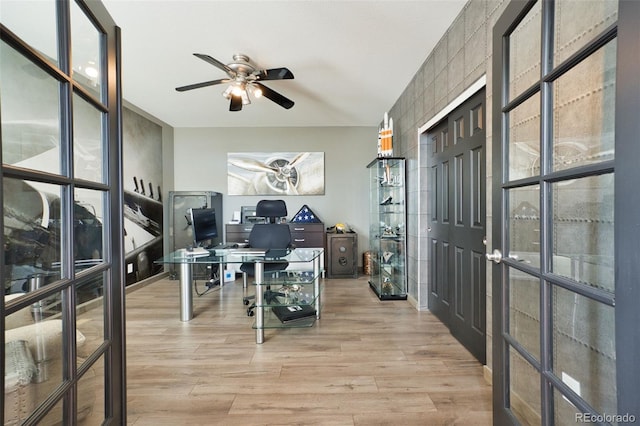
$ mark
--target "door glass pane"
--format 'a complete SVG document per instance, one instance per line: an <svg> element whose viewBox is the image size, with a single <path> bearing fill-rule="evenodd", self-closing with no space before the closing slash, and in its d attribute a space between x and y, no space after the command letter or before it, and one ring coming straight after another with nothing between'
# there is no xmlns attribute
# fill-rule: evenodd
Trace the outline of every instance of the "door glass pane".
<svg viewBox="0 0 640 426"><path fill-rule="evenodd" d="M105 388L104 373L104 356L101 356L80 379L78 383L78 391L77 426L96 426L103 425L105 416L104 403Z"/></svg>
<svg viewBox="0 0 640 426"><path fill-rule="evenodd" d="M562 170L581 165L614 159L615 113L616 40L610 42L558 79L554 85L554 113L553 146L554 170Z"/></svg>
<svg viewBox="0 0 640 426"><path fill-rule="evenodd" d="M42 420L41 424L48 425L59 425L63 424L63 400L60 400L48 413Z"/></svg>
<svg viewBox="0 0 640 426"><path fill-rule="evenodd" d="M589 0L587 8L583 0L555 0L554 24L554 64L559 64L591 41L596 36L617 21L618 0Z"/></svg>
<svg viewBox="0 0 640 426"><path fill-rule="evenodd" d="M104 212L104 192L85 189L76 189L75 193L74 208L74 235L75 269L76 273L103 262L103 236L104 230L103 226Z"/></svg>
<svg viewBox="0 0 640 426"><path fill-rule="evenodd" d="M104 78L104 73L101 60L102 55L101 40L101 35L96 28L75 2L71 2L71 19L72 65L72 78L91 93L98 99L100 99L102 82Z"/></svg>
<svg viewBox="0 0 640 426"><path fill-rule="evenodd" d="M79 364L96 350L105 341L104 326L105 319L104 316L104 297L105 289L103 272L97 276L81 284L76 286L76 295L77 305L76 307L77 329L84 337L82 344L78 346L78 350Z"/></svg>
<svg viewBox="0 0 640 426"><path fill-rule="evenodd" d="M514 349L510 347L509 352L509 393L510 407L513 414L522 425L541 425L540 411L541 409L540 390L540 375L538 371Z"/></svg>
<svg viewBox="0 0 640 426"><path fill-rule="evenodd" d="M541 31L541 7L542 1L538 1L518 25L509 38L509 100L513 99L530 87L540 79Z"/></svg>
<svg viewBox="0 0 640 426"><path fill-rule="evenodd" d="M19 293L31 291L60 278L61 241L60 219L61 214L59 201L61 194L61 188L55 185L5 178L3 178L3 204L5 249L5 264L3 269L5 293Z"/></svg>
<svg viewBox="0 0 640 426"><path fill-rule="evenodd" d="M540 316L539 312L540 300L540 280L533 276L513 268L507 268L508 279L509 329L509 334L525 348L528 352L539 360L540 358Z"/></svg>
<svg viewBox="0 0 640 426"><path fill-rule="evenodd" d="M553 388L554 414L554 426L574 426L580 423L577 416L582 415L581 410L579 410L561 393L555 388ZM566 380L571 380L565 377Z"/></svg>
<svg viewBox="0 0 640 426"><path fill-rule="evenodd" d="M56 1L51 0L47 1L39 1L35 3L32 1L0 1L0 13L2 24L28 44L50 60L53 64L58 64L57 36L56 17ZM37 23L37 31L34 27L34 23Z"/></svg>
<svg viewBox="0 0 640 426"><path fill-rule="evenodd" d="M102 113L84 100L80 96L74 95L73 99L74 117L74 172L76 178L99 182L104 182L103 160L104 156L103 152L102 133Z"/></svg>
<svg viewBox="0 0 640 426"><path fill-rule="evenodd" d="M515 256L522 262L538 267L540 266L540 220L539 197L539 186L531 186L518 188L508 190L507 194L509 202L509 215L508 230L509 252L504 255Z"/></svg>
<svg viewBox="0 0 640 426"><path fill-rule="evenodd" d="M595 409L601 413L616 414L616 363L615 340L615 309L611 307L559 287L554 287L552 305L553 323L553 372Z"/></svg>
<svg viewBox="0 0 640 426"><path fill-rule="evenodd" d="M16 405L20 405L25 417L47 398L62 383L63 373L63 323L60 318L61 306L61 294L57 293L48 298L41 300L6 317L5 344L4 350L5 372L5 401L16 401ZM14 424L13 419L5 418L5 424ZM25 393L29 393L26 401L19 398Z"/></svg>
<svg viewBox="0 0 640 426"><path fill-rule="evenodd" d="M3 163L58 174L61 169L60 153L59 82L53 78L5 43L0 42L0 88L3 94L0 98Z"/></svg>
<svg viewBox="0 0 640 426"><path fill-rule="evenodd" d="M540 174L540 96L537 92L536 94L509 112L509 122L508 145L509 157L508 180L515 180L528 177L535 176Z"/></svg>
<svg viewBox="0 0 640 426"><path fill-rule="evenodd" d="M608 174L555 183L552 184L553 203L553 251L552 272L591 286L614 292L615 288L614 253L614 174Z"/></svg>

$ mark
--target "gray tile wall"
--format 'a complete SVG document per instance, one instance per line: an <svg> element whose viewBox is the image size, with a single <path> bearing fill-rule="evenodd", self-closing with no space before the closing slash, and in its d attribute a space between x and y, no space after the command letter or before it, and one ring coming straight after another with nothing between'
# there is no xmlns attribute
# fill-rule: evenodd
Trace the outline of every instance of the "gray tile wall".
<svg viewBox="0 0 640 426"><path fill-rule="evenodd" d="M493 26L510 0L470 0L439 42L389 112L394 121L396 155L407 157L408 265L408 295L419 310L427 309L429 264L427 230L429 174L426 165L428 152L426 142L421 142L418 130L482 76L486 75L487 216L486 221L487 250L491 251L492 193L491 189L492 167L492 47ZM615 368L615 345L606 337L613 335L613 310L575 295L561 292L554 297L554 358L562 370L555 373L560 377L565 372L583 383L583 397L603 412L614 409L615 382L606 379ZM599 161L612 156L614 111L611 107L615 77L610 65L615 63L613 46L594 57L585 70L577 69L577 76L556 83L554 144L574 143L577 136L587 147L581 156ZM564 189L567 208L571 210L553 223L559 244L554 246L559 268L563 259L572 259L576 252L590 259L581 263L579 276L567 276L612 291L613 283L606 280L611 269L601 246L612 246L612 210L594 211L576 200L584 199L579 190L586 185L598 208L612 204L605 189L613 186L600 182L584 182ZM576 9L576 1L557 0L558 25L554 28L556 61L565 59L587 42L592 35L616 21L617 2L608 0L589 2L590 7ZM511 92L521 92L539 77L539 42L534 39L540 24L540 10L537 6L512 37L519 50L512 53L513 80L510 84ZM513 293L519 297L510 302L513 333L533 353L539 353L539 315L536 295ZM519 398L523 412L531 410L534 417L539 415L539 391L530 383L539 383L536 373L525 362L521 365L516 361L512 367L512 390ZM487 267L487 365L492 365L492 317L491 268ZM525 137L521 141L537 141L538 125L530 126L530 120L537 112L523 110L519 128L510 129ZM558 419L571 419L571 408L563 407L561 398L556 398ZM538 173L528 160L525 172ZM525 229L522 238L530 240L533 231ZM594 222L593 215L598 226L575 224ZM556 156L560 159L560 148L556 148ZM567 163L573 165L578 156Z"/></svg>
<svg viewBox="0 0 640 426"><path fill-rule="evenodd" d="M491 45L493 25L508 2L504 0L470 0L428 57L390 111L397 133L393 140L398 154L407 158L408 222L408 294L420 310L427 310L427 280L429 267L427 254L426 221L429 207L427 199L428 175L426 167L426 146L419 141L418 129L445 107L482 76L486 74L487 84L486 122L487 126L487 152L491 153L491 64L492 56ZM487 342L487 365L491 365L491 283L490 268L487 268L487 331L489 338ZM487 235L490 247L491 198L489 190L487 196ZM491 159L487 157L487 188L491 188Z"/></svg>

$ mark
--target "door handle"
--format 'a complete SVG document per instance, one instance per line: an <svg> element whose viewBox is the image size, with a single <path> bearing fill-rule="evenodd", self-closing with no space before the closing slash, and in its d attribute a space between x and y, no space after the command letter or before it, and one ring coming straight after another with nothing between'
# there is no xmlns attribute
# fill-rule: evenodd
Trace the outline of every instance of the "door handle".
<svg viewBox="0 0 640 426"><path fill-rule="evenodd" d="M501 263L502 259L503 259L502 254L498 249L494 249L492 253L488 253L487 252L486 257L488 261L492 261L497 264ZM518 257L517 255L510 255L506 258L511 259L512 259L519 262L521 261Z"/></svg>
<svg viewBox="0 0 640 426"><path fill-rule="evenodd" d="M500 263L502 259L502 255L500 251L498 249L494 249L493 252L494 253L488 253L487 252L486 257L488 261L492 261L497 264L499 264Z"/></svg>

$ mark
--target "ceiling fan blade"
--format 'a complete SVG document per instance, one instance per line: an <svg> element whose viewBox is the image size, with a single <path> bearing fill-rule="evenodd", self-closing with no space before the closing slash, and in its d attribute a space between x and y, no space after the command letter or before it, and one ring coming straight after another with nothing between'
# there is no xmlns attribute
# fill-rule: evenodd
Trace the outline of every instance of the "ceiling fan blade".
<svg viewBox="0 0 640 426"><path fill-rule="evenodd" d="M273 68L275 69L261 70L257 76L257 80L263 81L268 80L277 80L290 79L294 79L294 75L289 69L285 68Z"/></svg>
<svg viewBox="0 0 640 426"><path fill-rule="evenodd" d="M262 91L262 95L286 109L290 109L294 106L294 102L286 97L262 84L256 82L252 84L260 87Z"/></svg>
<svg viewBox="0 0 640 426"><path fill-rule="evenodd" d="M242 98L240 96L236 96L232 95L230 99L230 106L229 110L232 111L241 111L243 106L242 102Z"/></svg>
<svg viewBox="0 0 640 426"><path fill-rule="evenodd" d="M189 85L178 87L174 90L181 92L204 87L211 86L223 83L226 83L232 81L229 79L218 79L216 80L215 80L204 82Z"/></svg>
<svg viewBox="0 0 640 426"><path fill-rule="evenodd" d="M210 56L205 54L194 53L195 56L224 71L233 78L238 74L231 68L225 64Z"/></svg>

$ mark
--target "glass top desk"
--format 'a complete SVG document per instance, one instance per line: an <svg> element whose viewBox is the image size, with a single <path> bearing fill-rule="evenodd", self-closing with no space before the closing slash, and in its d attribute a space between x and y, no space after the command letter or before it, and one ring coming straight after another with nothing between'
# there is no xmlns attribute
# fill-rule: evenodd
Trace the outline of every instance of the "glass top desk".
<svg viewBox="0 0 640 426"><path fill-rule="evenodd" d="M265 282L264 269L264 264L286 260L289 264L287 271L297 271L308 270L309 265L312 265L313 271L314 303L316 311L316 319L320 318L320 269L320 260L323 255L323 250L305 249L292 249L282 256L274 257L267 252L263 254L247 253L241 249L232 249L216 250L212 248L209 255L192 256L184 249L177 250L154 262L160 264L177 264L179 268L180 300L180 321L190 321L193 317L193 300L192 285L193 265L200 264L220 264L222 269L224 264L240 264L248 262L255 262L255 315L256 343L264 343L265 313L264 286L270 284Z"/></svg>

